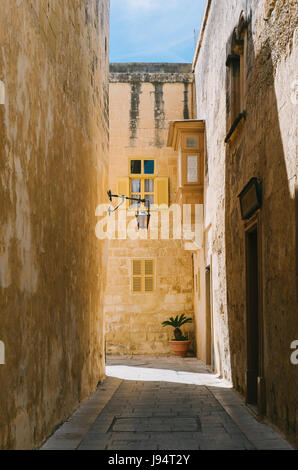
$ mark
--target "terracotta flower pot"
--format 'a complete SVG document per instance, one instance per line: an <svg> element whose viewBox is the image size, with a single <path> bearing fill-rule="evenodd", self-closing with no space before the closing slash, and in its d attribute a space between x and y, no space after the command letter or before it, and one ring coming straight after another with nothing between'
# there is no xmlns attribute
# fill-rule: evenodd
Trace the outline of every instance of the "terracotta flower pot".
<svg viewBox="0 0 298 470"><path fill-rule="evenodd" d="M188 351L192 341L190 340L183 341L179 341L171 340L170 343L172 347L173 351L176 356L182 357L186 357Z"/></svg>

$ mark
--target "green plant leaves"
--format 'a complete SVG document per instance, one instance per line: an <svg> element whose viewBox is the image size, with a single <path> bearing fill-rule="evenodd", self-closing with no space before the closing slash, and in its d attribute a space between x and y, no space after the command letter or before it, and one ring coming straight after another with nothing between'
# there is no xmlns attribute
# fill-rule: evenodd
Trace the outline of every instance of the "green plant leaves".
<svg viewBox="0 0 298 470"><path fill-rule="evenodd" d="M171 316L169 320L163 322L162 325L163 327L168 326L170 326L174 328L179 328L183 325L188 323L192 323L193 319L189 317L187 318L185 314L180 315L182 316L177 315L176 318L172 317Z"/></svg>

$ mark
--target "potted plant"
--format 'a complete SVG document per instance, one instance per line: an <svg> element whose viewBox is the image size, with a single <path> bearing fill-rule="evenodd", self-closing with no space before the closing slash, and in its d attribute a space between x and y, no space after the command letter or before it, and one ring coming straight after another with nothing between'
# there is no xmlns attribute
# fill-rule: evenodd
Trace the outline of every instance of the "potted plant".
<svg viewBox="0 0 298 470"><path fill-rule="evenodd" d="M187 318L184 313L180 316L180 318L178 314L176 318L170 317L170 319L162 323L162 327L170 326L174 328L174 333L175 339L171 340L170 343L172 347L174 354L180 357L185 357L189 349L191 342L187 337L182 334L181 327L185 324L193 322L191 317Z"/></svg>

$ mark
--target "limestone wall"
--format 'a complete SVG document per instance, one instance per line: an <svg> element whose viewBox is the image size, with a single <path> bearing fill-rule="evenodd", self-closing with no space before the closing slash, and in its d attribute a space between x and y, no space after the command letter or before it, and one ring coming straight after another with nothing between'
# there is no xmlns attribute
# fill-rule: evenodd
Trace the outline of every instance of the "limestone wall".
<svg viewBox="0 0 298 470"><path fill-rule="evenodd" d="M1 0L0 25L0 82L4 84L0 109L0 339L5 345L5 365L0 365L0 449L28 449L38 446L58 424L67 418L82 399L90 393L104 376L102 295L104 286L106 246L96 239L94 231L96 223L95 210L107 188L108 146L108 74L109 1L15 0Z"/></svg>
<svg viewBox="0 0 298 470"><path fill-rule="evenodd" d="M207 163L205 199L206 209L206 242L205 263L210 263L206 259L212 257L214 339L216 368L227 377L231 377L237 390L245 395L246 351L246 310L245 235L237 196L253 176L263 180L263 205L260 212L262 252L261 260L262 268L261 286L264 334L264 374L266 386L266 415L293 439L296 431L296 419L297 367L290 363L290 343L297 338L298 322L296 296L296 277L297 257L296 253L297 209L297 179L296 130L297 100L295 93L297 62L297 6L295 1L255 1L233 0L225 2L215 0L211 4L208 20L195 68L198 119L206 119L207 147ZM245 95L247 119L232 143L226 145L224 141L229 128L227 120L227 104L229 98L226 87L228 82L226 65L227 45L238 22L242 9L249 20L247 46Z"/></svg>
<svg viewBox="0 0 298 470"><path fill-rule="evenodd" d="M192 253L184 249L184 243L179 240L161 240L159 231L159 239L153 240L149 234L149 239L123 240L113 240L109 242L108 282L105 300L106 342L107 352L115 354L167 354L171 352L168 341L173 338L173 328L162 328L161 323L171 316L184 313L188 316L193 316L193 288ZM129 176L129 158L154 158L156 162L156 177L169 177L169 204L176 202L177 190L177 154L171 148L166 148L169 120L191 118L192 88L191 64L112 64L110 80L110 159L109 186L114 194L118 190L117 180ZM154 293L140 294L132 293L132 259L151 259L155 261ZM194 325L186 325L184 331L193 339ZM131 223L135 225L135 210L130 210L127 214ZM148 234L139 233L140 238ZM156 213L152 213L152 222Z"/></svg>

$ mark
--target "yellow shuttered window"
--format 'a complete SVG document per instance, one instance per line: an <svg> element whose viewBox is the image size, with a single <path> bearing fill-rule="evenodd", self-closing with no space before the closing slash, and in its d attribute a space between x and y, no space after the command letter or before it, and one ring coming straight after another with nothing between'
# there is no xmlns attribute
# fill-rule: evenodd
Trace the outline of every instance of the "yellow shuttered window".
<svg viewBox="0 0 298 470"><path fill-rule="evenodd" d="M140 178L130 178L130 186L129 190L130 194L130 197L139 198L149 200L151 205L162 205L169 206L169 177L144 178L138 177ZM135 207L136 203L131 201L130 207Z"/></svg>
<svg viewBox="0 0 298 470"><path fill-rule="evenodd" d="M150 159L142 158L137 160L130 157L129 162L129 178L120 178L118 181L118 194L136 198L144 199L150 202L151 206L156 205L164 205L169 206L169 177L157 177L157 164L156 159L152 158ZM126 206L135 209L136 205L137 205L135 201L129 201Z"/></svg>
<svg viewBox="0 0 298 470"><path fill-rule="evenodd" d="M136 260L132 260L132 292L141 294L142 293L152 293L154 290L154 275L155 273L154 260L148 259L138 259Z"/></svg>

